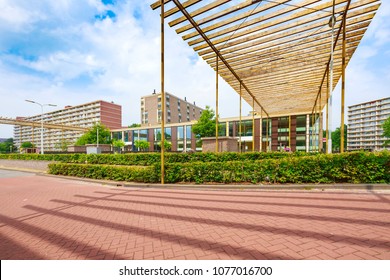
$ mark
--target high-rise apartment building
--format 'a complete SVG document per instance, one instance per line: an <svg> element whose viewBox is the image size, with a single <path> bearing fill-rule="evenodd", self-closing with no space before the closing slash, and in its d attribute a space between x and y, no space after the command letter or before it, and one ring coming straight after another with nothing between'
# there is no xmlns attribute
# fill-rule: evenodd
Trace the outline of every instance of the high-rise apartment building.
<svg viewBox="0 0 390 280"><path fill-rule="evenodd" d="M82 127L88 128L99 122L107 126L110 130L114 129L118 129L122 127L122 106L113 103L100 100L94 102L73 106L66 106L65 108L49 112L43 113L43 122L48 123L62 125ZM44 151L58 150L61 143L74 143L84 132L53 129L44 129ZM20 147L23 142L32 142L38 147L40 147L40 126L34 127L22 126L14 125L14 139L16 147ZM41 122L42 116L41 114L30 117L19 117L16 119L22 119L39 123Z"/></svg>
<svg viewBox="0 0 390 280"><path fill-rule="evenodd" d="M384 122L390 115L390 97L372 101L354 105L348 107L348 124L347 149L350 150L383 150L384 137L382 136L383 132L382 126Z"/></svg>
<svg viewBox="0 0 390 280"><path fill-rule="evenodd" d="M197 106L196 106L195 102L191 103L184 98L184 100L177 97L167 92L165 95L166 100L165 105L165 123L175 123L188 122L199 119L200 116L203 109ZM161 94L154 92L153 94L141 97L141 126L150 126L155 125L161 123L161 112L162 105Z"/></svg>

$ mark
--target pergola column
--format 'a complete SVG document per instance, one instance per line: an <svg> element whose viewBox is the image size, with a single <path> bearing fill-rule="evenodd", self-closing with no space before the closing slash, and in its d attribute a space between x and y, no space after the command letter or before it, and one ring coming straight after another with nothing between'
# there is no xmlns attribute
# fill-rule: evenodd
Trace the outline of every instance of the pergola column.
<svg viewBox="0 0 390 280"><path fill-rule="evenodd" d="M164 156L165 148L165 97L164 82L165 78L164 73L165 75L164 69L165 71L164 64L164 41L165 37L164 32L164 0L161 0L160 4L161 6L161 98L162 102L161 115L161 184L164 184L165 174L164 163L165 165L165 158Z"/></svg>

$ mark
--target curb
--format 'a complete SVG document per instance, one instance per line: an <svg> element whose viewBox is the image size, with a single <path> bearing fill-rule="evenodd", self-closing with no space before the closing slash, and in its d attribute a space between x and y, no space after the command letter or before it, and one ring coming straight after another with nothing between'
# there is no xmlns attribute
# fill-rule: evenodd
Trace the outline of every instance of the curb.
<svg viewBox="0 0 390 280"><path fill-rule="evenodd" d="M31 173L42 175L48 174L47 173L47 171L40 170L36 169L22 168L16 167L12 167L0 166L0 169L14 171L26 172Z"/></svg>
<svg viewBox="0 0 390 280"><path fill-rule="evenodd" d="M369 191L390 190L390 184L329 184L323 185L307 184L297 185L293 184L283 185L239 185L205 184L158 184L115 181L93 179L77 177L57 175L46 174L41 174L50 177L54 177L71 180L77 180L85 182L98 183L105 185L116 187L137 188L153 188L176 189L182 189L217 190L270 190L268 191L277 190L299 190L303 191L318 190L322 191L327 190L360 190Z"/></svg>

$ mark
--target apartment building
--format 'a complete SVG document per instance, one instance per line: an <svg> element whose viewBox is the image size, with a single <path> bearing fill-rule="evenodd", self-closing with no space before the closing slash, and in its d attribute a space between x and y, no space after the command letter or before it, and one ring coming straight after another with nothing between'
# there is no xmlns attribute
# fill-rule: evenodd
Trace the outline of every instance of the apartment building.
<svg viewBox="0 0 390 280"><path fill-rule="evenodd" d="M203 109L197 106L196 106L195 102L191 103L186 98L182 99L171 94L167 92L165 94L166 101L165 102L165 123L175 123L190 122L199 119L200 116ZM162 106L161 93L156 93L155 90L153 94L141 97L141 126L151 126L156 125L161 123Z"/></svg>
<svg viewBox="0 0 390 280"><path fill-rule="evenodd" d="M348 107L348 125L347 148L349 151L354 150L383 150L384 137L382 136L383 132L382 126L384 122L390 115L390 97L354 105Z"/></svg>
<svg viewBox="0 0 390 280"><path fill-rule="evenodd" d="M319 118L313 119L310 115L306 114L304 115L294 115L274 117L267 119L256 115L253 122L252 116L244 116L240 122L239 117L219 119L221 130L219 134L220 137L233 137L241 141L241 151L252 151L252 147L256 151L284 151L287 147L292 151L318 151L319 147ZM177 152L182 152L190 150L197 151L202 151L202 144L199 138L192 133L192 127L197 121L174 123L165 124L165 139L172 143L172 151ZM160 151L159 144L161 140L161 125L151 125L137 128L125 128L110 131L114 139L120 139L125 141L125 151L138 151L134 144L136 140L147 140L150 144L149 151Z"/></svg>
<svg viewBox="0 0 390 280"><path fill-rule="evenodd" d="M100 100L94 102L73 106L66 106L62 109L44 113L43 116L41 114L29 117L17 117L17 119L22 119L35 122L40 123L42 118L44 123L82 127L87 128L92 127L95 123L100 122L110 129L118 129L122 127L122 106L113 103ZM59 150L62 143L74 143L84 132L53 129L44 129L44 151L50 151ZM23 142L31 142L37 146L35 147L40 147L40 126L35 127L19 126L15 125L14 128L14 139L16 147L20 147Z"/></svg>

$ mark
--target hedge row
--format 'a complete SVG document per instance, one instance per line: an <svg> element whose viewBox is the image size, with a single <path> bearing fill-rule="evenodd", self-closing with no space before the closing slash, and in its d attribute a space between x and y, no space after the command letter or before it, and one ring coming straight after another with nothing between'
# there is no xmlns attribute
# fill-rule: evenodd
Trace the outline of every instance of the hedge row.
<svg viewBox="0 0 390 280"><path fill-rule="evenodd" d="M0 154L0 159L36 160L58 161L68 163L84 163L95 164L118 165L127 165L150 166L160 162L161 157L159 153L135 153L133 154L49 154L45 155L37 154ZM298 152L293 153L277 152L266 153L254 152L243 153L226 152L222 153L167 153L165 157L165 163L172 163L205 162L219 162L242 161L253 161L265 159L287 158L308 156L317 155L312 153Z"/></svg>
<svg viewBox="0 0 390 280"><path fill-rule="evenodd" d="M55 175L62 175L80 177L84 178L112 180L116 181L139 182L147 183L150 182L158 182L159 179L156 177L156 173L153 167L142 167L134 166L130 167L124 166L104 165L84 164L61 163L53 163L49 165L49 173Z"/></svg>
<svg viewBox="0 0 390 280"><path fill-rule="evenodd" d="M289 157L277 159L268 159L252 161L208 162L176 163L165 164L165 183L187 182L202 183L258 183L262 182L269 183L390 183L390 152L372 153L352 153L329 155L318 155L314 157ZM143 182L160 182L160 164L141 169L134 167L129 167L83 164L69 164L62 163L49 165L49 173L91 178Z"/></svg>

